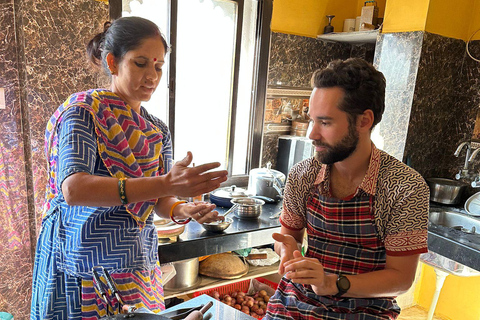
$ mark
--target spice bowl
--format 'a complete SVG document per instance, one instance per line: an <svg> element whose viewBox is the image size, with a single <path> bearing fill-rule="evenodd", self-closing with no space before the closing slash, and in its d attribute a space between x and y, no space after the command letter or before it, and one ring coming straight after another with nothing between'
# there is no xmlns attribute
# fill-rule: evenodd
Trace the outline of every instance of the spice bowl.
<svg viewBox="0 0 480 320"><path fill-rule="evenodd" d="M221 233L231 225L233 221L231 218L226 217L224 221L218 221L209 223L205 223L201 224L204 229L209 232L214 232Z"/></svg>

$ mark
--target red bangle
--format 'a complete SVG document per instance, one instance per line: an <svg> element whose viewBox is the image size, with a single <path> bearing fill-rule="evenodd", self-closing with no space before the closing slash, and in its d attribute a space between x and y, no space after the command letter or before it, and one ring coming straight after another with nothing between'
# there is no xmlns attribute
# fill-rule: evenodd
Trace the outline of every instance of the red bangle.
<svg viewBox="0 0 480 320"><path fill-rule="evenodd" d="M172 221L177 224L186 224L191 221L191 220L190 216L189 218L178 221L176 220L175 219L173 215L174 208L178 205L184 203L186 203L186 201L182 200L175 202L172 206L170 210L169 216Z"/></svg>

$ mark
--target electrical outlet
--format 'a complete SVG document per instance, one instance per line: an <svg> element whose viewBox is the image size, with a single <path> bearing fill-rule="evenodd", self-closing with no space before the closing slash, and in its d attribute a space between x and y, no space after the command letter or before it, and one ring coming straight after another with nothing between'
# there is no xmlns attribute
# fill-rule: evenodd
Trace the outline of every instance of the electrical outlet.
<svg viewBox="0 0 480 320"><path fill-rule="evenodd" d="M4 88L0 88L0 109L4 109L6 108L5 95L5 90Z"/></svg>

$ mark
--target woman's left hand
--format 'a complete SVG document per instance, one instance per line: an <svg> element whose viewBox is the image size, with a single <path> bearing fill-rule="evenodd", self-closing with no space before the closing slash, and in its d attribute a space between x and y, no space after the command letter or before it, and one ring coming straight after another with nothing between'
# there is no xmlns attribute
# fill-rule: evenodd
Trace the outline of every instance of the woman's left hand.
<svg viewBox="0 0 480 320"><path fill-rule="evenodd" d="M225 218L219 215L218 211L214 211L216 205L211 203L203 202L189 202L180 206L181 213L173 215L178 216L185 218L191 217L194 221L195 219L199 224L206 223L222 220Z"/></svg>

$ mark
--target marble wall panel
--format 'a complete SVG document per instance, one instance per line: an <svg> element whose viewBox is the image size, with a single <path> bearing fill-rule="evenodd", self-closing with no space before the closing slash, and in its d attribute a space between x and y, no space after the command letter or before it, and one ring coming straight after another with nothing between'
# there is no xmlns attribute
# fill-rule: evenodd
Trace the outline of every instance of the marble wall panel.
<svg viewBox="0 0 480 320"><path fill-rule="evenodd" d="M53 112L70 94L97 86L97 79L96 72L86 59L85 46L94 35L103 30L103 24L108 18L108 7L104 4L99 2L71 1L65 2L59 1L52 5L48 2L42 1L32 1L24 16L25 25L23 29L25 40L26 82L25 95L28 106L28 117L31 154L29 155L32 162L32 172L37 170L38 174L34 175L33 191L36 215L40 217L42 208L45 184L45 166L46 162L43 152L43 137L47 121ZM80 15L89 15L88 20L74 18Z"/></svg>
<svg viewBox="0 0 480 320"><path fill-rule="evenodd" d="M471 138L478 107L471 103L472 97L478 94L478 84L475 90L475 78L468 78L468 66L465 55L465 41L449 38L426 32L423 40L422 53L419 65L408 135L405 153L412 161L413 166L426 177L438 176L452 179L464 163L464 157L455 158L454 153L459 143Z"/></svg>
<svg viewBox="0 0 480 320"><path fill-rule="evenodd" d="M406 33L383 34L379 36L376 44L374 64L385 76L387 83L386 90L406 90L413 91L415 87L416 76L423 38L423 32L404 32Z"/></svg>
<svg viewBox="0 0 480 320"><path fill-rule="evenodd" d="M0 24L2 27L0 30L0 62L5 63L12 63L16 62L15 49L15 39L14 16L14 10L13 3L4 2L0 2Z"/></svg>
<svg viewBox="0 0 480 320"><path fill-rule="evenodd" d="M423 32L409 32L407 33L381 34L377 39L375 53L374 64L384 75L386 79L386 100L385 113L377 129L381 137L380 142L374 141L384 150L399 160L403 160L412 100L414 93L417 70L421 52L421 47L423 39Z"/></svg>
<svg viewBox="0 0 480 320"><path fill-rule="evenodd" d="M270 55L268 77L268 85L280 85L285 86L309 88L311 75L316 69L325 67L332 59L347 59L350 55L351 46L347 44L336 43L320 41L313 38L277 33L273 32L271 38Z"/></svg>
<svg viewBox="0 0 480 320"><path fill-rule="evenodd" d="M0 110L0 201L0 217L4 222L0 228L0 239L2 248L9 248L0 253L2 262L0 288L0 310L12 313L16 319L28 319L30 309L31 273L33 265L37 225L44 199L44 189L46 178L46 164L43 145L45 125L54 109L69 95L74 92L97 86L98 79L94 71L90 69L85 57L85 44L97 33L103 29L103 24L108 18L108 6L103 2L78 0L68 1L0 0L0 87L6 88L6 110Z"/></svg>
<svg viewBox="0 0 480 320"><path fill-rule="evenodd" d="M32 267L33 261L31 252L32 230L28 213L27 202L27 193L23 137L21 133L4 132L0 130L0 204L0 216L2 220L0 227L0 259L2 266L0 270L0 310L9 312L19 319L24 319L28 318L30 308L29 304L31 287Z"/></svg>
<svg viewBox="0 0 480 320"><path fill-rule="evenodd" d="M351 48L350 57L355 58L361 58L372 63L373 63L375 52L375 44L369 43L365 43L367 44L360 44L352 45Z"/></svg>

